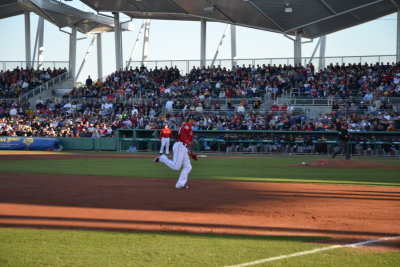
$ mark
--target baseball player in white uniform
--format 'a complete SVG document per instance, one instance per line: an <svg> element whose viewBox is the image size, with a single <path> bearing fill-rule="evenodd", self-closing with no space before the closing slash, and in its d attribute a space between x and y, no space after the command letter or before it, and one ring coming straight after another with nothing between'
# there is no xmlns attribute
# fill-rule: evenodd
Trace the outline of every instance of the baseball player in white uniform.
<svg viewBox="0 0 400 267"><path fill-rule="evenodd" d="M175 187L179 189L187 189L189 188L187 184L188 176L192 169L192 167L189 156L190 157L197 161L197 156L189 150L190 146L192 145L193 133L192 126L196 125L197 118L192 115L189 115L188 121L179 129L177 141L173 147L173 160L168 159L167 155L162 155L154 159L154 162L162 162L166 165L172 170L179 171L183 164L183 168L181 172L178 180Z"/></svg>

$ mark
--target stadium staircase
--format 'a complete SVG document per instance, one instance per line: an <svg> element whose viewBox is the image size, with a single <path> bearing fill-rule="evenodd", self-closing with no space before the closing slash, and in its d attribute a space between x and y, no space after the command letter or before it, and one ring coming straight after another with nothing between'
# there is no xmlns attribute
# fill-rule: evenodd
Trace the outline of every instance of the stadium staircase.
<svg viewBox="0 0 400 267"><path fill-rule="evenodd" d="M53 90L59 88L72 88L72 79L69 74L68 72L65 72L61 74L35 88L24 94L19 97L19 101L27 101L30 103L31 107L33 107L38 99L45 99L53 96Z"/></svg>
<svg viewBox="0 0 400 267"><path fill-rule="evenodd" d="M294 108L294 114L306 114L308 118L313 118L321 114L329 113L332 109L332 100L327 98L313 98L310 96L298 96L291 93L285 93L277 97L274 103L280 106L285 104L287 105L291 104Z"/></svg>

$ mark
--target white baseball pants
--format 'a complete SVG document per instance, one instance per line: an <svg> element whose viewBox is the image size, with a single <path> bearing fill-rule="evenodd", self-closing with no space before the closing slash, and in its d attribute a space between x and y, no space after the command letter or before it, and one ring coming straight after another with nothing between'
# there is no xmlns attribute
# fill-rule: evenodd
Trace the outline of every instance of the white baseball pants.
<svg viewBox="0 0 400 267"><path fill-rule="evenodd" d="M164 150L165 147L166 154L169 154L170 140L170 138L168 137L162 137L161 140L160 154L162 154Z"/></svg>
<svg viewBox="0 0 400 267"><path fill-rule="evenodd" d="M181 172L178 180L176 184L176 187L183 187L187 184L188 176L192 169L192 167L188 153L188 150L186 146L181 142L176 142L173 146L173 160L169 160L167 156L163 155L159 156L159 161L164 163L166 165L171 169L177 171L179 171L183 164L183 168Z"/></svg>

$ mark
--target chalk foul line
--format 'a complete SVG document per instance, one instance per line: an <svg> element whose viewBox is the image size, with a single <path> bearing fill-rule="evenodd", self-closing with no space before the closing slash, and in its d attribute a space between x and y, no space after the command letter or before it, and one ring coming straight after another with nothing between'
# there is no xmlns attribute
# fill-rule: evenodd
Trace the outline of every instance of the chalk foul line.
<svg viewBox="0 0 400 267"><path fill-rule="evenodd" d="M227 267L239 267L250 266L263 263L268 262L284 259L301 256L311 254L318 253L324 251L347 247L356 247L379 242L392 240L400 238L400 236L396 236L392 237L388 237L371 240L356 243L344 245L335 245L316 249L305 251L295 253L291 254L273 257L263 259L255 261L240 264L236 265L226 266Z"/></svg>

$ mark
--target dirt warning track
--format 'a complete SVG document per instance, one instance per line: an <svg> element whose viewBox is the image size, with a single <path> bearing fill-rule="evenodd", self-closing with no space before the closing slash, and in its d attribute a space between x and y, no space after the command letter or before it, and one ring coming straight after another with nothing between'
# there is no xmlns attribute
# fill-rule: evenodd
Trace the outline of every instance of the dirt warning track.
<svg viewBox="0 0 400 267"><path fill-rule="evenodd" d="M13 227L84 229L94 229L112 231L136 231L181 232L258 235L290 235L329 236L334 238L335 242L344 242L399 235L400 229L400 188L357 186L269 183L216 181L190 180L190 190L179 190L174 188L175 180L165 179L83 176L28 174L9 174L1 173L0 178L0 226ZM399 244L394 242L394 248L399 249Z"/></svg>

